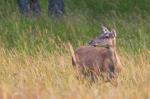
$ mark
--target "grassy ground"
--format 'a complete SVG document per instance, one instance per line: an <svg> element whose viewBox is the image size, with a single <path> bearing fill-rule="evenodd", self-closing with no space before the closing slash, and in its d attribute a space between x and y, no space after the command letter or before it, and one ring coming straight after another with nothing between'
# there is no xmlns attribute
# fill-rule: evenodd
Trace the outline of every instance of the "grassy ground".
<svg viewBox="0 0 150 99"><path fill-rule="evenodd" d="M53 98L60 99L68 98L71 99L84 99L106 99L110 98L115 99L149 99L150 97L150 53L150 32L150 21L149 12L150 8L149 4L149 0L114 0L110 1L106 0L66 0L66 13L63 19L56 20L48 17L45 4L47 4L46 1L40 1L42 8L42 13L41 17L35 18L36 17L26 18L20 16L16 6L16 3L12 1L2 0L0 2L0 99L21 99L28 98L34 99L38 98L43 99L49 99ZM105 25L111 28L115 27L117 31L117 47L120 58L123 65L123 70L119 77L119 86L116 88L111 85L100 80L96 84L91 85L87 82L83 83L75 78L75 74L71 64L71 59L70 55L66 46L66 42L70 41L73 44L74 48L81 45L85 44L90 40L100 34L100 25Z"/></svg>
<svg viewBox="0 0 150 99"><path fill-rule="evenodd" d="M150 65L150 51L144 51L138 55L130 54L126 53L120 54L121 60L123 64L123 70L119 77L119 85L117 88L113 86L109 83L104 83L101 79L96 83L92 85L89 85L88 81L83 82L75 78L75 74L71 64L71 58L68 53L58 54L58 52L51 54L48 52L41 50L37 54L33 56L23 53L17 53L16 51L12 51L7 53L2 47L0 53L1 56L0 61L1 65L0 69L0 80L1 84L0 97L7 97L3 99L11 99L13 96L16 99L25 99L23 98L30 99L28 98L34 99L38 99L34 97L38 97L41 99L49 99L53 98L60 99L84 99L82 98L89 99L109 99L107 98L116 99L150 99L150 88L149 84L150 80L150 71L149 73L150 68L149 63Z"/></svg>

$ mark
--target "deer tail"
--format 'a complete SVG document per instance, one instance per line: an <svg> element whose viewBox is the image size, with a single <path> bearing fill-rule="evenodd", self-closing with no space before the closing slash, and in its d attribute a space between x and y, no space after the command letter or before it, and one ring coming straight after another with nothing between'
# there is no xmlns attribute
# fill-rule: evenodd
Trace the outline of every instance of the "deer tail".
<svg viewBox="0 0 150 99"><path fill-rule="evenodd" d="M67 44L72 57L73 63L75 66L77 62L75 55L72 45L69 41Z"/></svg>

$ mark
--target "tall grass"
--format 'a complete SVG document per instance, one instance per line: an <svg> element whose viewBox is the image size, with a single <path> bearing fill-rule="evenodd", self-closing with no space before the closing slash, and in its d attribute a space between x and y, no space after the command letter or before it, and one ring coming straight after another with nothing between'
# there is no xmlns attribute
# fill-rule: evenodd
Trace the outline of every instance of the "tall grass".
<svg viewBox="0 0 150 99"><path fill-rule="evenodd" d="M150 31L149 26L150 21L149 14L149 6L146 5L150 2L147 0L143 0L141 3L141 0L132 1L128 0L124 1L116 0L114 4L113 1L97 0L89 0L87 1L83 0L79 1L73 0L74 1L67 0L65 1L66 7L66 14L63 19L58 20L52 19L47 16L46 7L46 1L40 1L41 6L42 10L42 16L37 18L35 17L27 18L21 17L18 11L16 3L11 1L11 2L0 0L1 4L0 11L1 11L0 18L1 16L0 25L0 39L5 48L11 49L14 48L20 50L25 50L29 52L36 49L41 46L48 50L52 51L55 47L55 43L53 45L50 39L53 39L57 44L61 43L58 41L64 42L71 41L76 47L79 40L83 44L87 43L90 39L100 34L100 26L103 25L109 26L110 28L114 27L117 29L118 37L118 47L121 47L123 49L132 51L136 52L141 49L145 49L150 48L150 41L148 37L150 36L149 31ZM125 10L125 8L133 9L131 11ZM138 8L138 12L136 12L136 7ZM124 9L124 12L119 9ZM76 10L80 8L80 11ZM109 12L111 8L112 12Z"/></svg>
<svg viewBox="0 0 150 99"><path fill-rule="evenodd" d="M0 97L7 97L2 99L12 99L8 97L20 97L19 99L29 98L32 99L36 99L33 97L38 97L41 99L49 99L53 98L62 99L66 98L73 99L84 99L82 98L91 99L102 99L100 98L106 99L110 98L119 99L149 99L150 97L149 90L150 92L150 88L149 84L150 80L149 74L150 66L149 58L150 60L150 54L148 51L144 51L140 54L136 55L132 54L128 54L128 52L120 54L121 59L123 66L123 70L121 74L118 79L119 83L117 88L113 86L109 83L105 83L101 80L99 80L94 84L90 85L89 81L81 81L76 79L74 70L71 64L71 59L70 55L66 52L67 53L60 54L56 52L52 54L41 49L38 53L33 56L25 53L19 53L14 50L8 53L3 49L1 47L0 53L1 57L0 58L1 67L0 68L0 84L1 86Z"/></svg>
<svg viewBox="0 0 150 99"><path fill-rule="evenodd" d="M85 17L86 16L80 15L78 16L66 16L63 20L57 21L52 20L47 18L39 19L28 19L16 18L14 19L12 18L4 20L1 20L0 30L2 31L0 33L1 37L1 41L7 49L8 48L15 48L19 50L24 49L28 51L33 49L33 50L41 46L48 50L55 49L55 44L50 40L54 40L56 44L61 44L61 42L65 42L70 41L76 46L79 41L83 44L87 43L90 39L94 38L98 35L100 34L100 26L104 24L110 27L115 27L117 31L117 38L118 47L120 47L126 50L135 51L137 51L141 49L145 49L150 48L149 42L150 44L149 35L150 37L149 30L149 22L150 22L149 18L144 19L139 16L134 16L128 19L120 17L107 17L101 18L101 17L97 20ZM11 16L14 17L16 16Z"/></svg>
<svg viewBox="0 0 150 99"><path fill-rule="evenodd" d="M119 99L149 99L150 97L150 76L149 78L150 64L149 60L150 58L150 38L149 40L150 35L149 30L150 32L150 21L149 12L150 8L149 4L150 4L149 0L105 0L65 0L66 10L65 16L59 20L51 18L47 16L47 1L40 0L40 4L42 9L42 13L40 17L35 17L25 18L20 15L15 1L5 0L1 0L0 3L0 99L6 99L17 98L21 99L26 98L36 99L34 98L46 99L53 98L62 99L66 98L91 99L106 99L110 98ZM120 55L121 61L123 64L123 68L122 72L119 76L119 85L116 89L111 85L100 80L96 83L92 85L89 85L88 81L83 82L76 79L75 74L73 68L71 64L71 58L66 45L66 42L70 41L73 45L75 49L78 46L86 44L90 40L94 38L100 34L100 25L105 25L111 28L116 28L117 32L117 49Z"/></svg>

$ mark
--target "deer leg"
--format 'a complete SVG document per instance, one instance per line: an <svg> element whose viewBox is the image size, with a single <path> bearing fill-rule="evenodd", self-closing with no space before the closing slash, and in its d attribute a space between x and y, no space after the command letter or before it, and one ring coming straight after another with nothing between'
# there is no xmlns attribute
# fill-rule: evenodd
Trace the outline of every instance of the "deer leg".
<svg viewBox="0 0 150 99"><path fill-rule="evenodd" d="M102 72L104 73L102 73L104 77L104 79L107 79L108 81L113 78L114 70L113 66L110 61L111 60L108 59L104 60L103 67L102 68Z"/></svg>
<svg viewBox="0 0 150 99"><path fill-rule="evenodd" d="M109 70L108 66L109 68L108 60L105 60L103 64L102 70L102 74L104 78L105 81L106 79L106 81L110 79L109 74Z"/></svg>
<svg viewBox="0 0 150 99"><path fill-rule="evenodd" d="M118 83L117 78L115 76L114 70L113 66L109 60L108 59L104 61L103 67L103 71L104 75L103 73L104 79L104 80L112 82L111 83L111 84L117 87Z"/></svg>

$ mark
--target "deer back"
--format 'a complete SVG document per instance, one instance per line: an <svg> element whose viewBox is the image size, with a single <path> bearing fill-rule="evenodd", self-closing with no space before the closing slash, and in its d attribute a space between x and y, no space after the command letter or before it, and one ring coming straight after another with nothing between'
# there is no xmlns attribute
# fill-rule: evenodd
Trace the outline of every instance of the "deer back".
<svg viewBox="0 0 150 99"><path fill-rule="evenodd" d="M73 62L74 66L75 64L79 66L79 67L83 67L87 68L96 69L102 70L103 67L105 63L103 62L106 60L108 60L109 63L107 64L112 64L110 57L111 53L110 52L107 48L101 47L86 46L82 46L80 47L75 51L76 63L75 63L74 59Z"/></svg>

